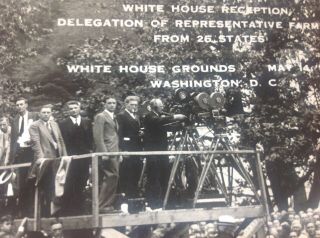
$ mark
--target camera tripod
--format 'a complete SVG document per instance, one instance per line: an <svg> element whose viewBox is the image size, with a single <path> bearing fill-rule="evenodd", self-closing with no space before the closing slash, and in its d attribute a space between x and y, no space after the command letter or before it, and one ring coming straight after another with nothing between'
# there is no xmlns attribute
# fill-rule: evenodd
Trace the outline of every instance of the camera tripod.
<svg viewBox="0 0 320 238"><path fill-rule="evenodd" d="M202 154L198 156L203 160L203 165L200 163L193 157L192 158L193 163L202 167L200 176L196 177L196 188L192 192L194 193L192 206L195 207L197 203L200 193L204 187L214 186L220 190L227 204L231 206L232 198L232 192L231 194L233 179L233 170L234 168L247 183L257 199L260 201L259 196L250 176L243 164L240 158L237 154L229 154L230 159L228 169L228 186L226 186L226 182L223 173L222 167L217 162L219 154ZM175 133L171 145L171 151L174 146L176 151L200 151L207 147L208 147L207 151L215 151L219 149L229 151L234 151L227 134L213 134L213 137L200 136L198 130L194 127L190 126L183 128L183 130ZM163 204L163 209L165 209L168 203L169 195L178 174L180 161L181 163L186 158L179 154L174 160L171 171L165 196ZM210 141L210 146L205 145ZM211 132L213 131L209 128L206 128Z"/></svg>

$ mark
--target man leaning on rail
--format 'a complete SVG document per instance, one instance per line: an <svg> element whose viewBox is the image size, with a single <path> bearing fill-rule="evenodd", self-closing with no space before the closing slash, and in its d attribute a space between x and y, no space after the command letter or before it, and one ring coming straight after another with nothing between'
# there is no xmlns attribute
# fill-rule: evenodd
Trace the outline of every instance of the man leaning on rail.
<svg viewBox="0 0 320 238"><path fill-rule="evenodd" d="M39 115L40 119L32 124L29 129L32 147L34 152L34 160L29 172L29 177L36 177L36 184L39 188L40 192L42 215L45 216L55 215L59 211L60 207L55 198L55 181L54 179L61 160L55 159L59 157L66 156L67 154L63 138L58 125L52 118L52 105L45 105L41 107ZM45 160L48 158L52 160Z"/></svg>

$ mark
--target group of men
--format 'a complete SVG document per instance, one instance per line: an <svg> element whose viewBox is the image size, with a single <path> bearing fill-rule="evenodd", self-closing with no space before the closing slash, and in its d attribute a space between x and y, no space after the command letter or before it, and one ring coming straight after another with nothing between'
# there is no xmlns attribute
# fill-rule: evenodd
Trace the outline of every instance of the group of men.
<svg viewBox="0 0 320 238"><path fill-rule="evenodd" d="M0 119L0 161L2 165L31 162L33 166L19 170L19 207L22 216L30 216L32 212L35 186L39 187L41 204L42 216L56 216L79 215L84 212L85 197L84 190L88 180L90 159L73 159L67 156L86 154L94 152L142 151L167 150L167 141L166 124L175 121L185 120L185 116L180 114L172 115L163 115L163 102L159 99L154 99L150 101L151 110L144 118L143 123L138 114L139 98L135 96L128 96L125 100L125 108L116 115L117 101L114 97L107 97L104 110L95 116L93 122L80 115L81 106L78 101L71 101L66 104L70 115L60 122L56 122L52 115L52 105L45 105L41 107L39 113L29 112L27 99L23 98L16 99L18 113L9 127L9 119L4 117ZM117 192L125 193L128 198L139 197L138 183L141 173L143 164L141 156L131 156L122 159L118 156L102 156L99 162L99 207L101 213L113 211ZM158 155L147 158L146 174L147 178L146 197L152 207L160 207L166 190L170 170L168 157ZM57 176L62 167L66 172L62 192L57 190Z"/></svg>

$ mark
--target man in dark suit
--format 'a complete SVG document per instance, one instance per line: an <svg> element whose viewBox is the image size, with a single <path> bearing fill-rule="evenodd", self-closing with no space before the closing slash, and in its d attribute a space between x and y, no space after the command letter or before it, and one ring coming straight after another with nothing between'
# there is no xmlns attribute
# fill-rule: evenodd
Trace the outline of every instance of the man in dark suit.
<svg viewBox="0 0 320 238"><path fill-rule="evenodd" d="M138 106L138 97L134 96L128 96L125 100L125 109L117 115L117 119L119 126L119 146L122 151L142 151L141 134L140 125L141 127L140 119L137 114ZM135 198L139 196L138 184L142 169L143 164L141 160L140 156L131 156L124 159L120 166L120 179L119 183L120 191L125 193L127 198Z"/></svg>
<svg viewBox="0 0 320 238"><path fill-rule="evenodd" d="M56 158L67 155L67 153L63 139L58 124L52 120L52 105L46 105L41 108L39 115L40 119L32 124L29 129L32 147L34 152L34 160L29 172L29 177L37 177L36 185L39 186L40 192L40 196L42 203L43 215L46 216L54 215L59 210L59 206L55 200L55 185L54 187L56 173L60 164L60 160L45 160L45 158Z"/></svg>
<svg viewBox="0 0 320 238"><path fill-rule="evenodd" d="M64 141L68 155L78 155L91 153L92 143L92 124L90 120L80 116L80 102L76 101L71 101L66 104L69 110L69 117L59 123L60 128ZM84 191L89 175L89 167L90 159L79 159L72 161L69 167L68 174L66 179L65 190L63 197L63 206L62 210L64 215L81 215L84 211L84 201L85 203Z"/></svg>
<svg viewBox="0 0 320 238"><path fill-rule="evenodd" d="M16 101L16 105L18 114L14 117L11 132L10 156L9 163L27 163L33 161L33 153L31 148L29 131L28 130L31 124L38 119L37 113L31 112L28 111L28 101L24 98L18 98ZM32 213L34 190L33 181L28 180L28 168L20 168L18 175L18 184L19 192L18 196L19 200L19 209L22 216L30 216Z"/></svg>
<svg viewBox="0 0 320 238"><path fill-rule="evenodd" d="M166 124L176 121L180 121L186 118L183 114L176 114L168 116L163 114L163 110L164 106L160 99L153 99L150 103L151 111L145 116L144 123L145 128L144 141L144 146L146 151L166 151L168 148L167 133L167 129ZM158 208L162 207L162 204L165 194L168 183L170 173L170 169L168 156L156 155L158 156L150 156L147 160L146 175L147 173L146 197L149 204L152 208Z"/></svg>
<svg viewBox="0 0 320 238"><path fill-rule="evenodd" d="M93 134L95 145L96 152L119 152L118 125L114 113L117 105L116 99L112 97L107 97L105 105L105 110L95 116L93 128ZM120 157L109 157L103 156L99 167L102 180L99 196L99 202L100 212L108 212L114 209L113 207L119 178L119 171Z"/></svg>

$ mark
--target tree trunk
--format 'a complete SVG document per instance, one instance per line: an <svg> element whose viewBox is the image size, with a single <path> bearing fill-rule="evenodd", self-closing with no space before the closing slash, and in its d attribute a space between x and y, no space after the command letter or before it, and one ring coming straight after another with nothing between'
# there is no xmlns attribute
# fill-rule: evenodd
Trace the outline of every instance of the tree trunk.
<svg viewBox="0 0 320 238"><path fill-rule="evenodd" d="M317 208L319 204L320 198L320 162L319 155L317 155L317 159L314 170L314 174L313 181L309 195L308 204L310 208Z"/></svg>

